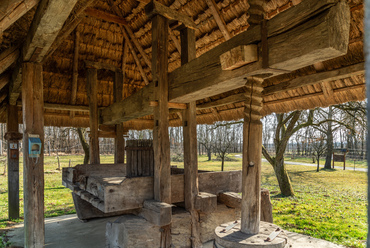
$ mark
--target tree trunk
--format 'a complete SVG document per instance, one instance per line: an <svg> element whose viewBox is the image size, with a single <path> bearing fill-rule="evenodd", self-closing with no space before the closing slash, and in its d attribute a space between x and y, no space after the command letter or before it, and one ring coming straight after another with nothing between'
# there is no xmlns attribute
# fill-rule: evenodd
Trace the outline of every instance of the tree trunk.
<svg viewBox="0 0 370 248"><path fill-rule="evenodd" d="M86 141L85 136L85 129L81 128L77 128L77 130L79 137L81 143L84 151L84 164L88 164L89 162L90 156L90 152L89 145Z"/></svg>
<svg viewBox="0 0 370 248"><path fill-rule="evenodd" d="M333 150L333 138L332 127L332 123L330 120L328 123L328 127L326 135L327 135L327 150L325 163L324 168L327 169L331 169L331 161ZM333 109L332 111L332 106L329 107L328 119L332 119L333 113L332 115Z"/></svg>
<svg viewBox="0 0 370 248"><path fill-rule="evenodd" d="M317 172L319 172L319 156L317 159ZM329 163L329 165L330 165L330 164Z"/></svg>
<svg viewBox="0 0 370 248"><path fill-rule="evenodd" d="M282 195L287 196L294 196L294 192L292 187L290 179L286 170L285 164L284 163L284 159L278 159L280 160L275 160L275 165L273 166L279 185L281 192Z"/></svg>
<svg viewBox="0 0 370 248"><path fill-rule="evenodd" d="M221 170L222 171L224 171L224 157L220 158L222 159Z"/></svg>
<svg viewBox="0 0 370 248"><path fill-rule="evenodd" d="M212 153L211 154L211 149L207 149L208 161L211 161L211 157Z"/></svg>

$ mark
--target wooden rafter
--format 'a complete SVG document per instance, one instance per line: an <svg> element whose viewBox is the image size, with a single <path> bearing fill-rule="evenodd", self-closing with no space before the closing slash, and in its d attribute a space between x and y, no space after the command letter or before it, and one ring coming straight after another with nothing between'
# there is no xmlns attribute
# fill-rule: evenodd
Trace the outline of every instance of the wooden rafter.
<svg viewBox="0 0 370 248"><path fill-rule="evenodd" d="M20 53L19 51L19 47L11 47L0 54L0 74L1 74L9 68L10 66L16 62L18 58Z"/></svg>
<svg viewBox="0 0 370 248"><path fill-rule="evenodd" d="M9 100L11 105L15 105L20 93L21 71L21 65L19 64L25 61L34 62L42 62L44 58L47 54L67 18L78 0L57 1L59 0L42 0L39 4L35 15L23 46L22 49L22 59L13 71L12 80L10 87L10 98Z"/></svg>
<svg viewBox="0 0 370 248"><path fill-rule="evenodd" d="M228 31L226 23L223 18L214 0L206 0L206 2L211 11L212 14L217 24L225 39L225 40L229 40L232 37L229 31Z"/></svg>
<svg viewBox="0 0 370 248"><path fill-rule="evenodd" d="M0 4L0 35L8 28L37 4L40 0L8 0L6 1L1 1Z"/></svg>

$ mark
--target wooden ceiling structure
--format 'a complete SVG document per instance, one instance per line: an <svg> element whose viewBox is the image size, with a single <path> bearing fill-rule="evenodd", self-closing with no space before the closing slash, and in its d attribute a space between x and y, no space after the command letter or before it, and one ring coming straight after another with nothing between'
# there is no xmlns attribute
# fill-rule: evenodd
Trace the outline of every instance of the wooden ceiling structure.
<svg viewBox="0 0 370 248"><path fill-rule="evenodd" d="M152 55L151 20L145 13L144 7L150 1L146 0L137 1L89 0L70 1L71 9L55 4L55 11L64 11L59 20L53 20L53 15L44 17L46 24L34 32L33 41L28 38L40 0L5 0L0 5L0 106L1 110L0 121L5 122L5 109L7 102L21 106L21 70L19 60L21 53L26 58L43 63L44 105L45 125L89 127L89 112L86 82L86 62L93 61L103 67L98 72L98 106L101 111L101 119L108 124L112 122L103 120L114 102L113 92L114 70L121 70L124 76L123 99L134 95L142 97L141 89L153 81L151 59ZM348 52L339 57L312 64L305 64L265 77L262 94L263 102L262 114L266 115L275 112L288 112L293 110L320 107L351 101L356 101L365 99L363 40L363 0L347 0L351 10L351 17ZM235 120L243 118L244 101L248 98L248 88L234 78L237 70L228 71L212 70L212 66L220 66L218 61L213 61L196 71L180 70L181 44L177 21L170 24L169 37L169 59L170 86L176 91L175 80L179 86L182 82L191 82L199 87L196 94L187 94L189 97L170 94L170 104L173 103L170 113L170 126L181 126L181 103L186 103L191 98L196 100L197 110L197 123L201 124L224 120ZM258 1L236 0L212 0L196 1L164 0L159 2L189 17L189 22L193 22L196 39L196 56L200 57L213 49L223 52L222 44L226 47L247 33L251 34L259 32L254 23L254 19L258 17L258 11L265 14L265 20L277 20L286 10L297 6L302 0L270 0ZM126 128L133 129L153 128L153 107L155 103L149 100L142 112L122 119ZM219 80L218 84L200 85L206 81L213 81L227 77L231 80ZM46 29L50 33L46 36L37 35ZM176 90L183 93L187 86ZM25 43L30 43L31 48L27 49ZM261 45L258 39L251 41ZM128 106L136 103L127 101ZM280 21L290 22L282 17Z"/></svg>

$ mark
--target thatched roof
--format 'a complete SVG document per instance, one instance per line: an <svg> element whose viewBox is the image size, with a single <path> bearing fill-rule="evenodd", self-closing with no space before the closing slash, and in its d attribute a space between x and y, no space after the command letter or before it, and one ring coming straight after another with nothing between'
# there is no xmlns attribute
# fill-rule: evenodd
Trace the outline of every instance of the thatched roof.
<svg viewBox="0 0 370 248"><path fill-rule="evenodd" d="M73 65L76 32L79 32L78 79L77 97L75 105L89 106L86 89L86 70L84 61L88 60L109 64L122 69L124 46L124 38L123 29L130 35L130 29L134 37L146 56L151 60L151 22L143 10L146 3L133 0L99 0L92 3L89 8L107 13L116 16L121 16L127 22L126 26L100 19L87 12L80 13L79 9L88 0L80 0L67 21L72 21L77 18L82 18L75 30L62 40L58 40L56 50L48 57L43 66L44 94L44 102L50 104L70 104L71 100ZM331 105L351 101L365 100L365 81L363 73L358 73L347 78L331 81L324 84L320 81L313 84L273 94L266 94L263 98L264 106L262 110L264 115L276 112L287 112L298 109L306 109ZM292 72L267 79L263 83L264 88L280 84L296 78L321 72L330 71L358 64L364 62L363 47L363 34L364 30L363 21L364 13L362 0L347 0L351 10L350 39L347 54L341 57L303 68ZM196 33L197 57L225 41L225 35L221 31L206 1L190 0L161 0L159 2L173 9L192 17L197 26ZM234 36L249 29L250 22L248 11L250 7L248 0L216 0L216 5L230 35ZM33 18L36 9L36 5L1 34L0 41L0 54L6 51L11 47L21 46L25 39ZM197 123L211 123L222 120L235 120L243 118L243 101L225 105L197 110ZM66 126L89 126L88 111L75 111L72 118L70 111L46 108L45 113L45 125ZM124 90L124 97L133 94L146 85L133 55L130 51L126 59ZM99 70L98 78L99 82L98 103L99 107L107 107L113 103L113 73L105 70ZM299 4L300 0L267 0L261 5L268 18L272 18L287 9ZM177 46L179 41L179 32L174 28L170 33L171 38L169 42L169 73L180 66L180 54ZM127 127L139 129L152 127L152 116L147 116L142 118L125 123ZM196 101L198 105L224 98L231 95L240 93L245 90L241 88ZM134 49L147 78L150 83L152 79L151 70L131 37ZM170 125L181 125L180 116L175 112L170 112ZM332 98L327 97L325 85L329 85L334 93ZM3 74L11 74L15 66L10 66ZM1 116L1 121L5 121L5 112Z"/></svg>

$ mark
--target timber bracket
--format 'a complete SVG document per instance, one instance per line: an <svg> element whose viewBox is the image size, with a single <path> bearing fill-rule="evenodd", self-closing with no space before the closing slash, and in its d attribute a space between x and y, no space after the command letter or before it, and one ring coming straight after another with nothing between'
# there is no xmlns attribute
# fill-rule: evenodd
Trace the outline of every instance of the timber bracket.
<svg viewBox="0 0 370 248"><path fill-rule="evenodd" d="M23 138L23 134L18 132L7 132L6 134L5 132L4 138L5 140L10 141L15 141L22 140Z"/></svg>

